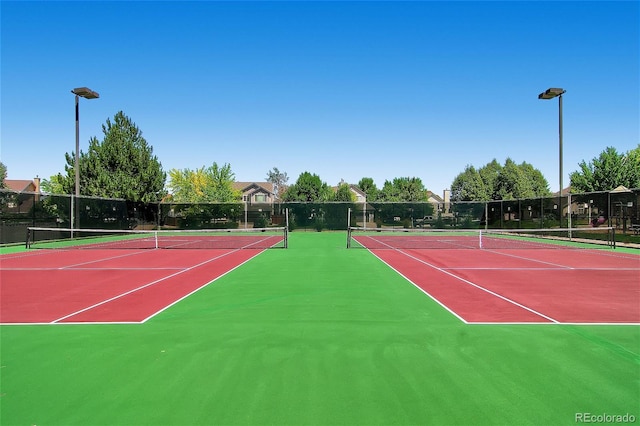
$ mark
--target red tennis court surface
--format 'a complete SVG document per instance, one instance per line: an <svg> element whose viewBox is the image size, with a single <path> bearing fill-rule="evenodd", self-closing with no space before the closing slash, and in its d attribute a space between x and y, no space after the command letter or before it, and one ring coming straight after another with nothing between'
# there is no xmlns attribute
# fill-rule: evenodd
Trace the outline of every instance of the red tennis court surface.
<svg viewBox="0 0 640 426"><path fill-rule="evenodd" d="M259 254L261 250L188 249L180 250L129 250L94 249L90 250L37 250L0 256L0 324L63 323L138 323L143 322L180 300Z"/></svg>
<svg viewBox="0 0 640 426"><path fill-rule="evenodd" d="M586 324L640 324L640 256L617 252L613 250L527 249L482 250L477 249L370 249L371 252L460 319L467 323L557 323Z"/></svg>

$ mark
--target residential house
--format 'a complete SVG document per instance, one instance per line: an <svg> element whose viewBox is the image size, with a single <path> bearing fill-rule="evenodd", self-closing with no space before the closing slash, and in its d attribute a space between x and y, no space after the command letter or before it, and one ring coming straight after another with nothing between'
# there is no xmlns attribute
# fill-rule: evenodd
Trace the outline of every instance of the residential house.
<svg viewBox="0 0 640 426"><path fill-rule="evenodd" d="M4 181L6 188L14 192L40 192L40 179L41 178L37 177L32 180L17 180L5 179Z"/></svg>
<svg viewBox="0 0 640 426"><path fill-rule="evenodd" d="M366 198L366 193L364 192L358 187L356 185L350 184L349 186L350 190L355 196L355 202L358 203L366 203L367 199Z"/></svg>
<svg viewBox="0 0 640 426"><path fill-rule="evenodd" d="M17 180L5 179L4 181L6 188L4 190L18 194L17 196L7 201L5 213L28 213L31 209L36 201L38 201L40 196L40 178L37 177L32 180Z"/></svg>
<svg viewBox="0 0 640 426"><path fill-rule="evenodd" d="M366 197L366 193L361 190L357 185L352 184L348 184L350 192L354 195L355 201L357 203L366 203L367 201ZM337 192L339 187L347 183L345 181L341 179L340 183L336 186L334 186L331 188L334 194Z"/></svg>
<svg viewBox="0 0 640 426"><path fill-rule="evenodd" d="M259 204L270 204L277 201L275 196L273 184L269 182L232 182L232 188L241 192L242 194L242 201L247 203L248 205Z"/></svg>

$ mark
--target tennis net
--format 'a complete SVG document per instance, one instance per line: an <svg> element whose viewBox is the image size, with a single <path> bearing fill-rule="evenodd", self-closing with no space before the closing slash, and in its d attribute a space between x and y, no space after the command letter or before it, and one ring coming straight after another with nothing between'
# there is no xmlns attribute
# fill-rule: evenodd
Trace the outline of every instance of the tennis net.
<svg viewBox="0 0 640 426"><path fill-rule="evenodd" d="M615 248L615 227L582 228L530 229L490 229L486 230L470 229L451 230L429 229L385 229L349 227L347 238L347 248L388 249L531 249L539 248L546 249Z"/></svg>
<svg viewBox="0 0 640 426"><path fill-rule="evenodd" d="M254 249L287 248L288 242L288 233L286 227L230 229L167 230L118 230L96 229L71 229L32 227L27 229L26 248L51 249Z"/></svg>

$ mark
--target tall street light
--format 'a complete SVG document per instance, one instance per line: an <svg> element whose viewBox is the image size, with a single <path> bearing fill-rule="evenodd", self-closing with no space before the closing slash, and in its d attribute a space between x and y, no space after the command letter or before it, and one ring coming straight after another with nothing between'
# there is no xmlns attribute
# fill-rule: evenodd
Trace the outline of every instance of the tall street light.
<svg viewBox="0 0 640 426"><path fill-rule="evenodd" d="M75 96L75 166L75 198L79 197L80 193L79 172L79 98L82 97L88 99L94 99L99 98L99 94L86 87L79 87L81 88L76 88L71 91ZM76 208L78 204L76 199Z"/></svg>
<svg viewBox="0 0 640 426"><path fill-rule="evenodd" d="M561 88L550 88L538 95L538 99L548 100L558 97L559 103L559 201L559 211L560 221L562 224L562 201L563 179L563 117L562 96L566 91Z"/></svg>
<svg viewBox="0 0 640 426"><path fill-rule="evenodd" d="M79 175L79 98L82 97L88 99L94 99L99 98L99 94L90 89L86 87L79 87L81 88L76 88L71 91L75 96L75 139L75 195L77 198L80 194Z"/></svg>

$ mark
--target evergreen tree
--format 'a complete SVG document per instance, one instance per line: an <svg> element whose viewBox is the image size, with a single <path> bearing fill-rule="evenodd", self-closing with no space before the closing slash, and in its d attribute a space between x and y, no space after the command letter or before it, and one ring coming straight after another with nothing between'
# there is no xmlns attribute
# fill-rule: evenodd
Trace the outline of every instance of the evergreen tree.
<svg viewBox="0 0 640 426"><path fill-rule="evenodd" d="M7 167L3 164L5 163L0 162L0 188L6 188L5 180L7 176Z"/></svg>
<svg viewBox="0 0 640 426"><path fill-rule="evenodd" d="M166 175L152 148L142 136L141 132L134 122L121 111L114 116L114 122L108 119L102 127L104 138L100 142L96 137L92 137L89 142L89 148L87 153L80 152L79 159L80 181L80 194L84 195L115 198L123 198L131 201L152 202L161 200L166 193L164 189ZM65 193L75 193L75 153L71 154L66 153L66 174L61 182Z"/></svg>

